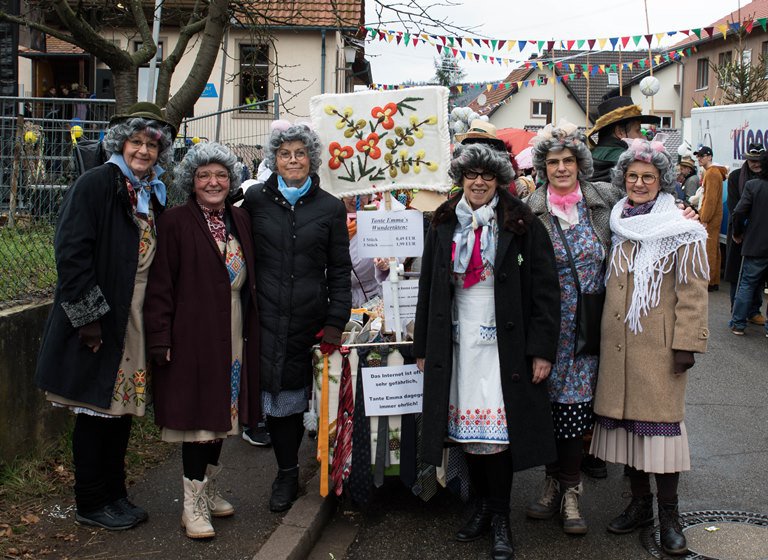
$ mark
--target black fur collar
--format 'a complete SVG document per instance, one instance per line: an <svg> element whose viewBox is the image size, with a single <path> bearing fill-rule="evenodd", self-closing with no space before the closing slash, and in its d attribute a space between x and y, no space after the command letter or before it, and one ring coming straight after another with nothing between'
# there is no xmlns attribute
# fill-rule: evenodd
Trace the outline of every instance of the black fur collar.
<svg viewBox="0 0 768 560"><path fill-rule="evenodd" d="M512 195L506 189L500 188L496 188L499 195L499 201L497 207L497 216L500 217L500 225L502 229L507 230L517 235L523 235L527 233L529 224L536 218L527 205ZM462 195L460 192L440 206L435 212L432 222L435 226L455 220L455 209Z"/></svg>

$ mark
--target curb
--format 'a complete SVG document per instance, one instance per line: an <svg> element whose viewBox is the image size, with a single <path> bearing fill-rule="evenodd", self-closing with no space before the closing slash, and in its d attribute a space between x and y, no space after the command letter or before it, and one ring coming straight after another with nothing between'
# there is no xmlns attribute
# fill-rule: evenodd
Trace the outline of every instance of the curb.
<svg viewBox="0 0 768 560"><path fill-rule="evenodd" d="M252 560L303 560L308 556L336 509L336 500L332 498L332 493L326 498L319 496L319 471L308 482L306 486L306 494L300 497L282 519L281 523L255 555Z"/></svg>

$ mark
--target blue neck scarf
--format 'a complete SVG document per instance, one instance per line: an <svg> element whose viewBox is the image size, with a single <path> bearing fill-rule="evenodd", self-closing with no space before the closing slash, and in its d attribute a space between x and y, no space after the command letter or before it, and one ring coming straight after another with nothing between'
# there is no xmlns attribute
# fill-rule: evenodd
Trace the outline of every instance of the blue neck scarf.
<svg viewBox="0 0 768 560"><path fill-rule="evenodd" d="M148 179L144 178L142 179L136 178L132 171L128 167L122 155L115 153L109 158L108 163L112 163L118 166L125 177L129 180L137 195L137 204L136 213L148 215L150 197L153 192L162 206L166 205L166 185L158 178L164 173L164 169L157 165L153 167L154 174L149 175L155 178Z"/></svg>
<svg viewBox="0 0 768 560"><path fill-rule="evenodd" d="M294 188L287 185L279 174L277 178L278 182L278 188L284 197L292 206L303 196L308 192L311 186L311 180L310 176L301 187Z"/></svg>

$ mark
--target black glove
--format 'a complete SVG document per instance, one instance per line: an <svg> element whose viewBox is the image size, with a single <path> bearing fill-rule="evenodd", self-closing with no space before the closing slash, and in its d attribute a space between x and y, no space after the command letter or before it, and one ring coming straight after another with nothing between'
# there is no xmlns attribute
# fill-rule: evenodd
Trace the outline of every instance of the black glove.
<svg viewBox="0 0 768 560"><path fill-rule="evenodd" d="M341 346L341 337L342 333L340 329L330 326L325 326L316 336L321 339L320 348L322 354L329 355Z"/></svg>
<svg viewBox="0 0 768 560"><path fill-rule="evenodd" d="M80 342L84 345L90 348L95 352L98 350L102 343L100 321L96 320L79 328L78 335Z"/></svg>
<svg viewBox="0 0 768 560"><path fill-rule="evenodd" d="M674 373L679 374L686 372L689 369L695 364L695 360L694 355L692 352L680 350L674 350Z"/></svg>
<svg viewBox="0 0 768 560"><path fill-rule="evenodd" d="M170 363L168 359L168 353L171 347L154 347L149 349L149 353L150 361L155 364L161 366L165 365Z"/></svg>

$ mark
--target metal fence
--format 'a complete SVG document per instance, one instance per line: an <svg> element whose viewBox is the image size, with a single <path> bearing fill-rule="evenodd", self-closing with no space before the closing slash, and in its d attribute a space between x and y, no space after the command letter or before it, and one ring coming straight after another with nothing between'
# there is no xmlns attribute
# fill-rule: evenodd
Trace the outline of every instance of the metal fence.
<svg viewBox="0 0 768 560"><path fill-rule="evenodd" d="M59 98L22 98L0 97L0 310L46 298L52 294L56 279L53 240L56 219L63 195L77 176L73 152L76 141L102 139L110 119L115 113L115 100L99 100ZM218 141L229 146L244 162L253 176L263 156L262 146L267 142L272 118L278 118L276 99L256 104L233 108L184 120L174 144L174 161L180 161L192 145L199 141ZM183 196L170 185L169 206L183 201Z"/></svg>

